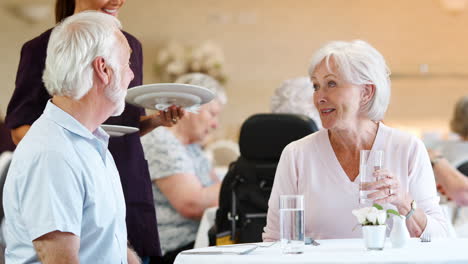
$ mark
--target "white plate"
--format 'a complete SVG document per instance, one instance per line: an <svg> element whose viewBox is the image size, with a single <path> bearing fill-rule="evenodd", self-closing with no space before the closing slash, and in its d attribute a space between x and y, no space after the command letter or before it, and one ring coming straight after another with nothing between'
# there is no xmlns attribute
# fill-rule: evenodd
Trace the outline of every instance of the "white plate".
<svg viewBox="0 0 468 264"><path fill-rule="evenodd" d="M214 94L209 90L203 87L188 84L170 83L159 83L157 84L152 84L137 86L129 89L126 98L126 102L135 105L149 109L158 110L157 105L163 105L172 104L184 107L185 108L200 104L206 104L214 98Z"/></svg>
<svg viewBox="0 0 468 264"><path fill-rule="evenodd" d="M101 125L101 128L112 137L118 137L122 136L126 134L134 133L139 131L139 129L135 127L124 126L112 125L108 125L105 124Z"/></svg>

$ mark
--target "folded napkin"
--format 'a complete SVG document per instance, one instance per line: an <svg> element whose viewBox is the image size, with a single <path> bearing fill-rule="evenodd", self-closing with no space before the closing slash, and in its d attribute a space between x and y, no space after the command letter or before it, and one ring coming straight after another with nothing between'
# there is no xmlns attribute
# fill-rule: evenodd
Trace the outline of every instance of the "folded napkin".
<svg viewBox="0 0 468 264"><path fill-rule="evenodd" d="M201 106L200 104L196 104L189 107L183 107L184 110L191 113L198 114L198 112ZM159 103L155 105L155 109L161 111L166 111L169 107L173 105L174 104L171 104Z"/></svg>

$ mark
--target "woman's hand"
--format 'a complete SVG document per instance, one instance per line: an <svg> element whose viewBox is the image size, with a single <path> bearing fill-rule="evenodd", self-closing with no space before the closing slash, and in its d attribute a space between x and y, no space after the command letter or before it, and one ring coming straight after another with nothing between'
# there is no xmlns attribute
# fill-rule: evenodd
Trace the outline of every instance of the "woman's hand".
<svg viewBox="0 0 468 264"><path fill-rule="evenodd" d="M165 111L160 111L150 116L155 127L162 126L171 127L176 124L181 119L182 119L185 114L185 112L182 107L172 105Z"/></svg>
<svg viewBox="0 0 468 264"><path fill-rule="evenodd" d="M394 174L389 171L384 169L374 171L373 176L376 177L377 181L364 184L361 188L368 191L374 190L376 191L368 195L368 198L373 199L375 203L382 204L390 203L398 207L406 203L408 195L406 191L402 189L399 179Z"/></svg>
<svg viewBox="0 0 468 264"><path fill-rule="evenodd" d="M185 110L178 106L172 105L165 111L160 111L152 115L144 116L140 116L140 136L144 136L146 134L150 132L154 129L160 126L172 127L174 125L185 115Z"/></svg>

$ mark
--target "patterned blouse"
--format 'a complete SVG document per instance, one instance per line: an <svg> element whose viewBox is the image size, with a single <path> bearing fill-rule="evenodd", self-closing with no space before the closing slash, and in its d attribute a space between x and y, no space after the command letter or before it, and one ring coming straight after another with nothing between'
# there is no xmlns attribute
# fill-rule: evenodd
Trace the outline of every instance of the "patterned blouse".
<svg viewBox="0 0 468 264"><path fill-rule="evenodd" d="M185 145L177 139L171 131L163 127L159 127L146 135L142 138L142 143L147 161L149 166L150 174L152 180L165 178L180 173L186 173L195 175L204 187L212 185L213 182L210 176L211 169L211 165L201 148L199 144L193 144ZM158 220L158 227L163 255L168 252L184 246L194 241L196 237L196 233L199 225L199 221L188 219L179 214L155 184L153 184L153 194Z"/></svg>

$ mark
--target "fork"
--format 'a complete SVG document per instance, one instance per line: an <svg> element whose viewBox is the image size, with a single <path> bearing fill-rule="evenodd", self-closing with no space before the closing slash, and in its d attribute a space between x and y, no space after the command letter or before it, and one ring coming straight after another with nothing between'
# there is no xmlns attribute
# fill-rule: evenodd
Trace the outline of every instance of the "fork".
<svg viewBox="0 0 468 264"><path fill-rule="evenodd" d="M310 245L310 244L314 246L318 246L321 244L314 239L310 237L305 237L305 245Z"/></svg>
<svg viewBox="0 0 468 264"><path fill-rule="evenodd" d="M430 234L426 233L423 233L420 237L421 242L431 242L431 238Z"/></svg>
<svg viewBox="0 0 468 264"><path fill-rule="evenodd" d="M255 245L260 248L266 248L270 247L278 242L279 241L274 241L267 245L263 245L256 243L243 243L239 244L225 245L221 245L216 247L234 247L248 245ZM261 243L260 241L259 243Z"/></svg>

